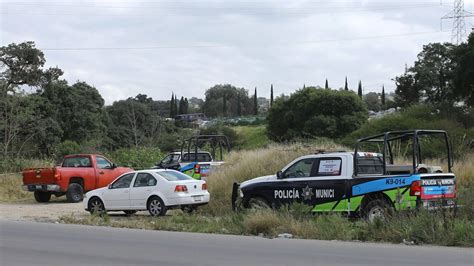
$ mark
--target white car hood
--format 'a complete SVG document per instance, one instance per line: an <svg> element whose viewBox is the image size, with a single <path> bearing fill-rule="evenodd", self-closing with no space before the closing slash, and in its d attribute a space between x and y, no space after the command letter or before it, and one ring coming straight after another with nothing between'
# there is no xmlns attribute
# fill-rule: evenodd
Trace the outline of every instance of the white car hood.
<svg viewBox="0 0 474 266"><path fill-rule="evenodd" d="M241 188L252 184L257 183L268 181L273 181L277 179L276 175L266 175L268 176L263 176L255 178L242 182L240 186Z"/></svg>

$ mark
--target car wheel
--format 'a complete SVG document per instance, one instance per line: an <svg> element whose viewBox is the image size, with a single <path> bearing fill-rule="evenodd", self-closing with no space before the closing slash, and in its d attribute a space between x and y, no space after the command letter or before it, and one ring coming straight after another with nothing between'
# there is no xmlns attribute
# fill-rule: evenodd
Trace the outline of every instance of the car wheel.
<svg viewBox="0 0 474 266"><path fill-rule="evenodd" d="M35 191L34 194L35 200L40 203L49 202L51 198L51 193L49 192L39 191Z"/></svg>
<svg viewBox="0 0 474 266"><path fill-rule="evenodd" d="M186 213L190 213L188 214L195 212L197 210L197 206L191 206L187 205L185 206L181 206L181 210Z"/></svg>
<svg viewBox="0 0 474 266"><path fill-rule="evenodd" d="M366 220L370 222L374 222L376 220L386 221L391 215L393 212L392 207L385 200L377 199L369 202L365 207L363 211L363 216Z"/></svg>
<svg viewBox="0 0 474 266"><path fill-rule="evenodd" d="M267 209L271 207L266 200L260 197L253 197L249 199L247 204L248 208L253 209Z"/></svg>
<svg viewBox="0 0 474 266"><path fill-rule="evenodd" d="M83 188L80 184L76 183L71 183L68 188L66 195L68 202L74 203L79 202L83 200Z"/></svg>
<svg viewBox="0 0 474 266"><path fill-rule="evenodd" d="M122 211L127 215L133 215L138 212L135 210L125 210L127 211Z"/></svg>
<svg viewBox="0 0 474 266"><path fill-rule="evenodd" d="M165 215L167 210L166 207L163 202L160 198L155 196L155 197L150 198L147 205L147 208L151 216L163 216Z"/></svg>
<svg viewBox="0 0 474 266"><path fill-rule="evenodd" d="M103 203L100 198L96 197L94 197L90 199L88 205L89 212L92 214L96 214L101 215L105 213L106 213L105 207Z"/></svg>

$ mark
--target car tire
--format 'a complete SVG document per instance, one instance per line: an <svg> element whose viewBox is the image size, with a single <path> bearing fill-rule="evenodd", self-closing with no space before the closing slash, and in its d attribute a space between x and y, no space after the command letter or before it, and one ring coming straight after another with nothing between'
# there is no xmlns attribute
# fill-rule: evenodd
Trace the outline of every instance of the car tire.
<svg viewBox="0 0 474 266"><path fill-rule="evenodd" d="M249 199L248 198L247 204L246 204L249 209L267 209L271 208L271 206L264 198L260 197L253 197Z"/></svg>
<svg viewBox="0 0 474 266"><path fill-rule="evenodd" d="M160 197L155 196L151 198L150 198L147 203L147 208L151 216L163 216L166 214L167 210L167 209L164 203Z"/></svg>
<svg viewBox="0 0 474 266"><path fill-rule="evenodd" d="M35 191L34 194L35 200L40 203L49 202L51 198L51 193L49 192L39 191Z"/></svg>
<svg viewBox="0 0 474 266"><path fill-rule="evenodd" d="M79 202L83 200L83 186L82 188L81 184L75 183L71 183L68 188L68 189L66 193L66 197L68 202L75 203Z"/></svg>
<svg viewBox="0 0 474 266"><path fill-rule="evenodd" d="M393 213L393 209L391 205L385 200L381 199L374 199L376 200L371 200L364 208L362 213L364 218L365 219L370 222L373 222L378 219L378 220L385 221L389 218L390 218Z"/></svg>
<svg viewBox="0 0 474 266"><path fill-rule="evenodd" d="M127 215L133 215L137 213L137 211L135 210L124 210L126 211L122 211Z"/></svg>
<svg viewBox="0 0 474 266"><path fill-rule="evenodd" d="M96 214L98 215L102 215L106 213L105 207L104 204L100 198L96 197L93 197L89 200L88 205L88 209L91 214L92 215Z"/></svg>

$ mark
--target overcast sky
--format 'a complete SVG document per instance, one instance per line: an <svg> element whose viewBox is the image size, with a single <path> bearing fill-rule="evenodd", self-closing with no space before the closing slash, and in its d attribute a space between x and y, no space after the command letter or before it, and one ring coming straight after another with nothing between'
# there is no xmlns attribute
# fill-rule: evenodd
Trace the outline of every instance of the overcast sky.
<svg viewBox="0 0 474 266"><path fill-rule="evenodd" d="M384 83L386 91L394 91L393 78L403 72L405 64L412 64L424 43L450 41L452 21L444 21L440 32L440 18L452 9L452 1L427 0L357 1L335 0L328 1L308 0L241 0L168 0L146 1L100 0L92 1L68 0L60 1L0 0L0 45L32 40L44 51L48 66L59 66L65 73L64 77L71 83L80 80L95 86L103 96L107 104L142 93L157 99L169 99L173 91L179 96L204 98L204 91L215 84L228 83L248 89L253 93L253 88L257 87L259 96L269 97L272 82L275 94L290 93L306 84L323 86L327 77L331 88L344 87L344 77L348 77L350 89L356 89L358 81L362 80L364 92L379 91ZM465 8L472 11L473 0L465 1ZM474 20L466 18L466 26L469 31Z"/></svg>

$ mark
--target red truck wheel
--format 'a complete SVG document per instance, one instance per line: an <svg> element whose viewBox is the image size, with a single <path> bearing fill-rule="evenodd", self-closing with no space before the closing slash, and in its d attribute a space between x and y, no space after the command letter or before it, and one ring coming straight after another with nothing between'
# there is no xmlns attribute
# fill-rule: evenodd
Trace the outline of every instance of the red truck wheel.
<svg viewBox="0 0 474 266"><path fill-rule="evenodd" d="M76 183L71 183L68 188L67 192L66 193L66 197L68 201L68 202L75 203L79 202L83 200L83 188L80 184Z"/></svg>
<svg viewBox="0 0 474 266"><path fill-rule="evenodd" d="M49 202L51 197L51 193L49 192L39 191L35 191L34 194L34 196L37 202L43 203L44 202Z"/></svg>

